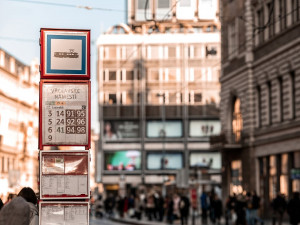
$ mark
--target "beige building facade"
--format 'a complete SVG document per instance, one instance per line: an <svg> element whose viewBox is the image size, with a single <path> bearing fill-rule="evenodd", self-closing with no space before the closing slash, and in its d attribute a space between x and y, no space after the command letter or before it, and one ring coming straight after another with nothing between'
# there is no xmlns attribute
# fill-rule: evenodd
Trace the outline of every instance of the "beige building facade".
<svg viewBox="0 0 300 225"><path fill-rule="evenodd" d="M151 185L189 186L189 182L193 182L202 176L203 183L220 184L221 157L219 152L210 150L209 136L220 132L219 111L219 102L220 42L220 27L217 16L218 10L217 1L174 1L170 0L158 1L128 0L128 24L122 24L112 27L104 34L99 37L97 42L98 52L99 115L101 129L97 167L97 180L103 182L105 190L120 190L129 185L136 187L140 184ZM206 14L200 4L204 5L211 14ZM206 171L200 176L202 169Z"/></svg>
<svg viewBox="0 0 300 225"><path fill-rule="evenodd" d="M38 85L39 79L38 62L33 62L30 67L22 63L2 49L0 49L0 135L0 194L4 202L8 193L15 193L25 186L31 187L38 192L38 176L39 170L37 154L38 156L38 106L39 94Z"/></svg>

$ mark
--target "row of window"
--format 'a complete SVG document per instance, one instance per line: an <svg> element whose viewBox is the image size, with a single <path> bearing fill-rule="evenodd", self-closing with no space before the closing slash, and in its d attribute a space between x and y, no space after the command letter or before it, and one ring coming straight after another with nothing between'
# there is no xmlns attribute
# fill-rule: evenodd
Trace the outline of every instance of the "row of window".
<svg viewBox="0 0 300 225"><path fill-rule="evenodd" d="M165 91L164 94L163 94L159 91L152 91L147 93L147 104L163 104L163 101L164 101L166 105L171 105L184 103L186 102L190 104L216 103L216 100L214 96L206 97L205 100L201 92L195 91L190 91L187 96L187 98L185 101L183 93L177 92ZM124 92L116 93L103 93L103 101L101 101L105 104L119 104L126 105L137 104L141 103L141 95L140 93L136 93L123 91ZM163 100L162 94L163 95L165 96Z"/></svg>
<svg viewBox="0 0 300 225"><path fill-rule="evenodd" d="M15 159L13 158L2 156L1 159L1 164L0 169L1 167L1 172L4 173L9 172L9 170L14 170L16 166L15 163Z"/></svg>
<svg viewBox="0 0 300 225"><path fill-rule="evenodd" d="M183 54L179 53L182 51L181 46L173 46L175 45L169 46L153 45L151 46L147 46L145 50L146 50L146 59L179 59L183 57ZM117 59L122 60L134 59L138 57L138 46L122 46L118 47L114 46L108 46L103 48L103 56L100 54L100 58L107 60ZM190 59L216 58L219 57L219 50L217 44L210 44L205 46L203 45L190 45L184 49L184 56Z"/></svg>
<svg viewBox="0 0 300 225"><path fill-rule="evenodd" d="M275 34L280 32L284 30L289 26L300 21L300 0L274 0L262 5L256 12L255 20L255 24L257 28L257 32L258 34L255 41L257 45L258 44L262 43L266 40L272 38Z"/></svg>
<svg viewBox="0 0 300 225"><path fill-rule="evenodd" d="M184 80L188 82L218 82L219 78L220 70L216 68L206 67L200 68L187 68L185 71L185 79L181 75L181 68L151 68L147 70L147 81L152 82L180 82ZM104 82L109 82L114 81L112 82L120 81L124 82L133 80L140 79L140 74L137 73L137 70L110 70L106 69L102 74L102 78Z"/></svg>
<svg viewBox="0 0 300 225"><path fill-rule="evenodd" d="M279 77L275 80L269 81L265 84L257 87L257 119L258 117L257 124L259 128L263 125L271 125L275 122L283 122L286 119L294 119L296 116L296 90L295 73L291 71L288 77ZM262 124L264 114L266 117L267 124ZM285 106L289 106L289 110L285 112ZM262 92L265 88L267 93L263 95ZM277 113L277 120L275 121L275 113ZM263 96L267 96L267 99L263 99ZM289 116L284 116L288 114L286 113L289 112Z"/></svg>
<svg viewBox="0 0 300 225"><path fill-rule="evenodd" d="M254 41L256 46L268 40L273 37L277 34L287 29L287 27L299 22L300 20L300 0L272 0L262 4L261 7L256 10L254 14L254 34L255 38ZM239 43L239 37L243 31L240 31L240 23L248 24L250 22L243 22L240 18L236 18L235 20L228 24L227 30L228 40L228 58L230 59L234 57L238 54L239 48L241 48L244 43Z"/></svg>
<svg viewBox="0 0 300 225"><path fill-rule="evenodd" d="M176 5L176 18L182 20L193 20L195 17L195 12L198 11L198 18L206 20L215 19L217 10L217 0L183 0L179 1L169 0L135 0L135 20L140 21L144 21L153 19L160 20L170 20L172 17L172 10Z"/></svg>

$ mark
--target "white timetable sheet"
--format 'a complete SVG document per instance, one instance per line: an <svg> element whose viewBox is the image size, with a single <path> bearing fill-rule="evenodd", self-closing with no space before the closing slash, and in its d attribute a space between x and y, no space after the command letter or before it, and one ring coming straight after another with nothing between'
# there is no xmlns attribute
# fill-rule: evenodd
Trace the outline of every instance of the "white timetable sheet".
<svg viewBox="0 0 300 225"><path fill-rule="evenodd" d="M87 204L65 203L45 203L40 205L40 225L88 225L88 206Z"/></svg>
<svg viewBox="0 0 300 225"><path fill-rule="evenodd" d="M86 175L46 175L42 176L41 184L41 188L42 196L47 195L55 196L58 195L87 195L88 193L88 176Z"/></svg>
<svg viewBox="0 0 300 225"><path fill-rule="evenodd" d="M42 145L88 145L89 125L89 87L87 83L42 83Z"/></svg>

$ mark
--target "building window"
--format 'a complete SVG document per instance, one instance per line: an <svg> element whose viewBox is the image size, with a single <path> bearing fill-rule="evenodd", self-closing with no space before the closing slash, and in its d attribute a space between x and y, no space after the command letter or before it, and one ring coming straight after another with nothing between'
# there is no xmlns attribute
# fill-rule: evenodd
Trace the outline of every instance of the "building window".
<svg viewBox="0 0 300 225"><path fill-rule="evenodd" d="M242 178L242 164L241 160L235 160L231 162L231 185L230 192L231 195L236 194L240 194L243 192L242 183L243 179Z"/></svg>
<svg viewBox="0 0 300 225"><path fill-rule="evenodd" d="M126 80L130 80L130 81L134 80L134 71L130 70L132 71L126 71Z"/></svg>
<svg viewBox="0 0 300 225"><path fill-rule="evenodd" d="M279 105L278 103L279 118L279 122L282 122L283 120L283 113L284 115L283 107L284 109L283 100L283 81L282 77L279 77L278 80L278 94L279 100L278 98L279 102L278 101Z"/></svg>
<svg viewBox="0 0 300 225"><path fill-rule="evenodd" d="M157 81L155 82L159 81L159 69L150 69L149 72L148 81Z"/></svg>
<svg viewBox="0 0 300 225"><path fill-rule="evenodd" d="M241 134L243 127L243 123L242 114L240 109L241 107L241 103L239 98L235 98L234 101L233 107L232 122L232 130L233 134L234 142L239 142L241 139Z"/></svg>
<svg viewBox="0 0 300 225"><path fill-rule="evenodd" d="M179 4L180 4L180 7L191 7L191 0L181 0Z"/></svg>
<svg viewBox="0 0 300 225"><path fill-rule="evenodd" d="M238 44L237 40L236 25L235 21L234 21L228 24L228 51L229 59L235 56L237 53L236 51Z"/></svg>
<svg viewBox="0 0 300 225"><path fill-rule="evenodd" d="M292 0L292 23L297 23L295 22L299 21L300 17L300 7L299 0Z"/></svg>
<svg viewBox="0 0 300 225"><path fill-rule="evenodd" d="M264 42L264 29L265 31L264 26L264 9L262 8L257 11L257 15L258 31L258 43L260 44Z"/></svg>
<svg viewBox="0 0 300 225"><path fill-rule="evenodd" d="M283 195L288 196L288 167L288 154L285 154L281 155L281 167L280 184L280 193L285 194Z"/></svg>
<svg viewBox="0 0 300 225"><path fill-rule="evenodd" d="M148 54L148 58L151 59L159 59L160 57L160 47L158 46L149 46L148 50L149 50Z"/></svg>
<svg viewBox="0 0 300 225"><path fill-rule="evenodd" d="M1 170L4 174L5 170L5 158L6 157L2 156L2 166Z"/></svg>
<svg viewBox="0 0 300 225"><path fill-rule="evenodd" d="M181 80L178 80L177 71L176 69L175 69L168 69L168 81L174 82L179 81Z"/></svg>
<svg viewBox="0 0 300 225"><path fill-rule="evenodd" d="M286 9L286 5L287 1L285 0L279 0L279 13L280 27L281 31L285 29L287 24L287 20L286 16L287 18Z"/></svg>
<svg viewBox="0 0 300 225"><path fill-rule="evenodd" d="M122 93L121 104L126 105L130 105L134 103L134 96L132 92L124 92Z"/></svg>
<svg viewBox="0 0 300 225"><path fill-rule="evenodd" d="M116 104L117 103L117 99L116 94L108 94L108 104Z"/></svg>
<svg viewBox="0 0 300 225"><path fill-rule="evenodd" d="M177 103L177 93L175 92L171 92L170 94L169 92L168 98L168 102L169 104L173 104L173 105Z"/></svg>
<svg viewBox="0 0 300 225"><path fill-rule="evenodd" d="M258 127L261 127L261 116L262 118L261 110L262 106L261 108L261 89L259 85L257 88L257 119Z"/></svg>
<svg viewBox="0 0 300 225"><path fill-rule="evenodd" d="M291 99L290 103L291 107L291 119L295 119L296 117L296 100L295 102L296 96L296 91L295 76L295 72L293 71L291 72L290 73L290 87L291 95L290 93Z"/></svg>
<svg viewBox="0 0 300 225"><path fill-rule="evenodd" d="M107 47L105 48L104 49L104 59L116 59L117 57L117 48L115 47Z"/></svg>
<svg viewBox="0 0 300 225"><path fill-rule="evenodd" d="M269 81L268 83L267 81L268 96L268 113L269 125L273 124L272 123L272 88L271 81Z"/></svg>
<svg viewBox="0 0 300 225"><path fill-rule="evenodd" d="M194 71L194 77L196 82L198 82L202 80L202 76L201 69L199 68L195 68Z"/></svg>
<svg viewBox="0 0 300 225"><path fill-rule="evenodd" d="M277 160L275 155L271 155L269 159L269 197L270 199L274 199L276 197L277 191Z"/></svg>
<svg viewBox="0 0 300 225"><path fill-rule="evenodd" d="M194 93L194 103L201 103L202 101L202 94L200 93Z"/></svg>
<svg viewBox="0 0 300 225"><path fill-rule="evenodd" d="M269 38L273 37L275 34L275 5L275 1L273 1L267 4L267 5L269 20L268 30L269 32L268 31Z"/></svg>
<svg viewBox="0 0 300 225"><path fill-rule="evenodd" d="M157 3L157 8L170 8L170 0L158 0Z"/></svg>
<svg viewBox="0 0 300 225"><path fill-rule="evenodd" d="M177 50L176 46L171 46L169 47L168 48L168 57L169 59L173 59L176 58L176 48Z"/></svg>
<svg viewBox="0 0 300 225"><path fill-rule="evenodd" d="M109 81L116 81L116 71L109 71Z"/></svg>
<svg viewBox="0 0 300 225"><path fill-rule="evenodd" d="M198 59L201 58L202 58L202 46L194 46L194 58Z"/></svg>
<svg viewBox="0 0 300 225"><path fill-rule="evenodd" d="M145 9L147 0L138 0L138 9L143 10ZM149 9L150 3L149 5L149 1L148 0L147 9Z"/></svg>

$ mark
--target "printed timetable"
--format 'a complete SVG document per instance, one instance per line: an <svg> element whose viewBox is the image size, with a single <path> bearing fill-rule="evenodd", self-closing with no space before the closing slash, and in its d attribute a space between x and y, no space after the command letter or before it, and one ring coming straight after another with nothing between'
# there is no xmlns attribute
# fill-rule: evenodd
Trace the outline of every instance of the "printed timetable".
<svg viewBox="0 0 300 225"><path fill-rule="evenodd" d="M86 146L88 145L89 127L89 87L88 83L43 83L42 90L42 145L75 145Z"/></svg>

